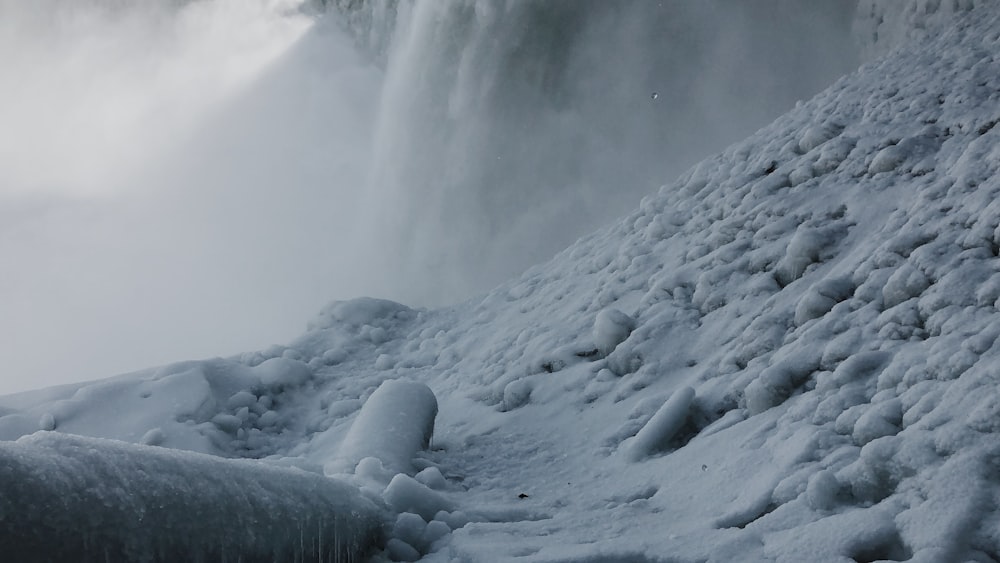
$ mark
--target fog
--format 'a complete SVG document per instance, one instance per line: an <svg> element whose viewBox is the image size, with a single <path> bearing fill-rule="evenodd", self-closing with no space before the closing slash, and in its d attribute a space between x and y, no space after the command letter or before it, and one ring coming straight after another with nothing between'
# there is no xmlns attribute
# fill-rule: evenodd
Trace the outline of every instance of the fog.
<svg viewBox="0 0 1000 563"><path fill-rule="evenodd" d="M100 2L92 0L3 1L0 8L0 42L15 64L0 67L0 229L0 366L0 390L8 391L104 376L181 359L236 353L286 341L301 331L311 314L333 297L364 293L359 279L340 267L354 259L353 247L344 244L353 230L345 226L366 173L368 147L381 75L334 25L320 25L293 1L213 0L179 6L169 2Z"/></svg>
<svg viewBox="0 0 1000 563"><path fill-rule="evenodd" d="M293 339L313 313L330 300L372 294L424 306L464 299L514 275L618 216L702 157L744 136L857 65L849 34L851 3L803 3L788 0L649 2L451 0L360 4L391 7L345 27L337 10L321 18L299 0L105 0L0 0L0 125L0 392L94 378L181 359L237 353ZM396 34L358 49L367 31L391 15Z"/></svg>

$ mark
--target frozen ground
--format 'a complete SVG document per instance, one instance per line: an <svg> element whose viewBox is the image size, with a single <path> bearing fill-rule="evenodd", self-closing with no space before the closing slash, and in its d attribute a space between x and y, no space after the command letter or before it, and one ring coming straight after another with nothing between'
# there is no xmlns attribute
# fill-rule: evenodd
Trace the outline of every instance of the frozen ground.
<svg viewBox="0 0 1000 563"><path fill-rule="evenodd" d="M57 481L73 443L36 432L75 434L249 460L225 461L239 480L267 470L300 479L323 474L343 489L347 509L375 504L384 521L381 537L357 542L356 555L370 545L375 560L575 562L762 561L1000 561L1000 395L997 387L1000 325L1000 8L986 3L852 75L644 200L639 210L484 296L450 308L423 311L375 298L334 303L320 312L305 334L287 345L224 359L174 364L111 379L0 397L0 439L0 462L24 451ZM109 512L135 501L117 494L141 475L157 448L82 440L132 461L113 477L126 485L99 494ZM217 485L192 470L186 492L213 495ZM28 503L0 510L8 527L26 518ZM88 526L106 510L79 511L70 502L63 508ZM168 459L210 465L205 456L180 452ZM938 2L914 2L933 16ZM216 526L253 526L238 517ZM51 517L66 522L58 506Z"/></svg>

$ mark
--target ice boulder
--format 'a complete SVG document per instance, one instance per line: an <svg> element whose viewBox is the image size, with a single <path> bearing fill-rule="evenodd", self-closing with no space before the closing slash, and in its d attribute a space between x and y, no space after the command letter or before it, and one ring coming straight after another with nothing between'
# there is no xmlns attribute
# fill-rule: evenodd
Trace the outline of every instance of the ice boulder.
<svg viewBox="0 0 1000 563"><path fill-rule="evenodd" d="M601 356L607 356L621 343L626 339L636 327L636 321L630 316L615 308L607 308L600 311L595 318L593 329L594 342Z"/></svg>
<svg viewBox="0 0 1000 563"><path fill-rule="evenodd" d="M434 515L441 511L448 511L453 509L452 505L444 496L422 484L413 478L403 474L396 474L385 489L382 496L389 507L400 513L407 512L418 515L426 521L434 520Z"/></svg>
<svg viewBox="0 0 1000 563"><path fill-rule="evenodd" d="M202 454L50 432L40 432L13 442L0 442L0 551L8 561L359 561L382 542L383 509L349 485L315 474L247 460L224 459Z"/></svg>
<svg viewBox="0 0 1000 563"><path fill-rule="evenodd" d="M334 459L327 463L325 470L328 474L337 473L352 473L362 459L371 457L380 460L385 469L392 473L412 473L412 459L417 452L428 447L433 433L434 422L438 409L435 394L425 384L404 380L390 380L382 383L365 402L342 442Z"/></svg>
<svg viewBox="0 0 1000 563"><path fill-rule="evenodd" d="M689 387L684 387L674 392L637 434L623 445L627 458L632 462L638 461L664 448L669 441L681 430L688 418L691 404L695 394L694 390Z"/></svg>

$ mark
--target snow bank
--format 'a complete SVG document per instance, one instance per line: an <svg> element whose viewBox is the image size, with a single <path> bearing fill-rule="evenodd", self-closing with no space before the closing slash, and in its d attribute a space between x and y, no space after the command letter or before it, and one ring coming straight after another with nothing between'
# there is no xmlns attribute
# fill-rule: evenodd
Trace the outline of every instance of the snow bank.
<svg viewBox="0 0 1000 563"><path fill-rule="evenodd" d="M194 453L42 431L14 442L0 442L0 553L10 561L331 561L358 560L379 543L383 516L375 504L348 485L314 474L248 461L228 460Z"/></svg>
<svg viewBox="0 0 1000 563"><path fill-rule="evenodd" d="M390 474L403 473L412 473L412 459L417 452L428 447L434 428L434 421L438 410L436 398L430 388L421 383L402 380L389 380L381 384L365 403L340 446L335 458L325 466L326 473L353 473L359 462L366 458L377 458Z"/></svg>

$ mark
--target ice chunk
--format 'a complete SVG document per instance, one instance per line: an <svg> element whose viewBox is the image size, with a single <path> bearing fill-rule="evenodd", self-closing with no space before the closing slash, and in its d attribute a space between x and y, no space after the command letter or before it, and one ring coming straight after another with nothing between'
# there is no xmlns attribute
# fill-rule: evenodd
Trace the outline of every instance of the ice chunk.
<svg viewBox="0 0 1000 563"><path fill-rule="evenodd" d="M434 520L446 523L450 529L455 530L463 527L470 522L469 518L464 512L460 511L449 512L447 511L440 511L434 514Z"/></svg>
<svg viewBox="0 0 1000 563"><path fill-rule="evenodd" d="M627 338L636 327L636 323L634 319L620 310L612 308L606 308L599 312L595 319L593 329L593 338L599 352L602 356L607 356L622 342Z"/></svg>
<svg viewBox="0 0 1000 563"><path fill-rule="evenodd" d="M165 440L165 436L163 432L160 428L153 428L145 433L142 437L140 441L141 444L152 446L157 446L162 444Z"/></svg>
<svg viewBox="0 0 1000 563"><path fill-rule="evenodd" d="M230 409L235 411L243 407L250 407L257 403L258 398L252 393L242 389L230 397L227 401L226 406Z"/></svg>
<svg viewBox="0 0 1000 563"><path fill-rule="evenodd" d="M394 474L386 470L381 461L377 458L372 457L368 457L359 461L355 469L355 475L360 478L379 483L380 487L385 485L390 481Z"/></svg>
<svg viewBox="0 0 1000 563"><path fill-rule="evenodd" d="M532 390L532 382L528 379L519 379L509 383L505 386L503 391L502 410L507 411L513 410L525 405L530 401L530 397Z"/></svg>
<svg viewBox="0 0 1000 563"><path fill-rule="evenodd" d="M378 543L382 521L379 507L349 485L311 473L244 460L230 460L194 453L42 431L14 442L0 442L0 552L10 561L87 561L359 560Z"/></svg>
<svg viewBox="0 0 1000 563"><path fill-rule="evenodd" d="M439 511L451 509L451 504L440 494L434 491L405 474L397 474L391 481L383 493L383 498L390 507L398 512L411 512L419 515L426 521L432 520Z"/></svg>
<svg viewBox="0 0 1000 563"><path fill-rule="evenodd" d="M424 469L415 476L415 479L427 486L433 489L443 489L447 487L447 482L441 472L437 467L432 466Z"/></svg>
<svg viewBox="0 0 1000 563"><path fill-rule="evenodd" d="M403 541L396 538L392 538L387 543L387 551L392 561L411 562L418 561L421 555L414 547Z"/></svg>
<svg viewBox="0 0 1000 563"><path fill-rule="evenodd" d="M263 413L258 419L257 423L260 428L267 428L276 425L280 420L280 416L277 412L272 410L268 410Z"/></svg>
<svg viewBox="0 0 1000 563"><path fill-rule="evenodd" d="M380 370L389 370L395 366L395 362L391 356L387 354L380 354L376 359L374 365L375 369Z"/></svg>
<svg viewBox="0 0 1000 563"><path fill-rule="evenodd" d="M297 360L282 357L269 359L254 367L253 371L264 385L269 387L284 386L298 386L308 381L312 374L307 364Z"/></svg>
<svg viewBox="0 0 1000 563"><path fill-rule="evenodd" d="M811 228L802 226L796 231L789 242L786 250L786 254L779 263L775 271L776 279L783 285L788 285L803 275L806 269L810 264L820 261L820 255L822 251L833 243L838 235L837 231L830 229Z"/></svg>
<svg viewBox="0 0 1000 563"><path fill-rule="evenodd" d="M335 365L344 361L348 354L341 348L332 348L325 351L322 356L323 362L327 365Z"/></svg>
<svg viewBox="0 0 1000 563"><path fill-rule="evenodd" d="M827 313L839 302L849 297L854 288L848 278L833 278L819 282L808 290L800 299L796 307L794 320L796 325L800 326L809 320L820 317Z"/></svg>
<svg viewBox="0 0 1000 563"><path fill-rule="evenodd" d="M653 416L625 446L626 455L630 461L638 461L664 447L667 442L679 431L686 421L689 413L690 406L695 394L694 390L689 387L683 387L673 393L669 399L661 406Z"/></svg>
<svg viewBox="0 0 1000 563"><path fill-rule="evenodd" d="M805 153L819 146L838 135L840 128L833 125L826 124L824 125L814 125L806 129L799 141L798 146L801 152Z"/></svg>
<svg viewBox="0 0 1000 563"><path fill-rule="evenodd" d="M839 494L841 486L837 480L833 472L829 470L823 470L812 475L809 479L806 491L806 500L811 507L817 510L830 510L836 505L837 495Z"/></svg>
<svg viewBox="0 0 1000 563"><path fill-rule="evenodd" d="M393 537L397 538L407 543L412 546L419 546L427 524L419 515L409 512L403 512L398 515L392 530Z"/></svg>
<svg viewBox="0 0 1000 563"><path fill-rule="evenodd" d="M884 308L888 309L920 294L930 286L930 282L922 272L909 264L900 267L887 281L882 290Z"/></svg>
<svg viewBox="0 0 1000 563"><path fill-rule="evenodd" d="M870 163L868 171L872 174L890 172L900 165L906 159L906 152L898 145L890 145L879 152Z"/></svg>
<svg viewBox="0 0 1000 563"><path fill-rule="evenodd" d="M217 426L222 431L230 433L235 433L242 426L243 422L238 416L226 414L218 414L212 418L211 422Z"/></svg>
<svg viewBox="0 0 1000 563"><path fill-rule="evenodd" d="M327 474L352 472L363 458L374 457L381 460L386 469L394 473L412 472L411 461L415 454L429 445L438 408L434 394L425 384L403 380L390 380L382 383L364 404L340 446L336 457L326 465Z"/></svg>
<svg viewBox="0 0 1000 563"><path fill-rule="evenodd" d="M902 421L902 406L900 400L894 398L877 404L861 415L855 423L852 436L857 445L864 445L880 437L893 435L899 432Z"/></svg>
<svg viewBox="0 0 1000 563"><path fill-rule="evenodd" d="M747 410L752 415L761 413L784 402L790 395L795 388L803 383L813 371L819 367L819 360L808 349L791 354L765 369L746 388L744 392Z"/></svg>
<svg viewBox="0 0 1000 563"><path fill-rule="evenodd" d="M40 417L38 425L41 430L48 431L53 431L56 427L56 420L53 414L49 412L45 412Z"/></svg>
<svg viewBox="0 0 1000 563"><path fill-rule="evenodd" d="M451 529L444 521L434 520L427 524L421 538L421 542L426 551L431 551L435 542L451 533Z"/></svg>

